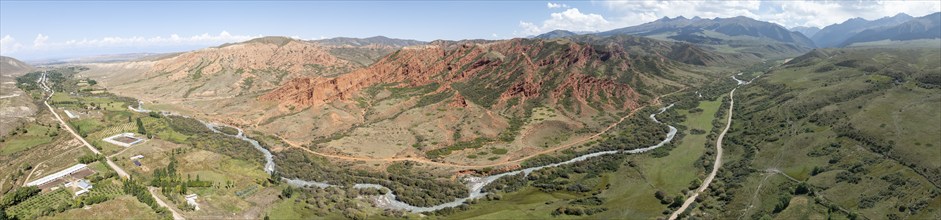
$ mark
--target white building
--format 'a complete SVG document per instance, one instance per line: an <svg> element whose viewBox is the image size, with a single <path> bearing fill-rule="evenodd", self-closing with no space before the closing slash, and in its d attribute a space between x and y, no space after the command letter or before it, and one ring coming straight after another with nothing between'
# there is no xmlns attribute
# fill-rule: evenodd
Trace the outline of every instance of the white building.
<svg viewBox="0 0 941 220"><path fill-rule="evenodd" d="M75 196L78 196L88 192L89 190L93 188L93 186L91 183L84 179L79 179L73 182L66 183L65 186L69 187L73 186L78 188L79 190L75 192Z"/></svg>
<svg viewBox="0 0 941 220"><path fill-rule="evenodd" d="M67 110L63 110L69 118L74 119L79 118L79 116Z"/></svg>
<svg viewBox="0 0 941 220"><path fill-rule="evenodd" d="M191 195L186 195L185 198L188 204L194 207L194 210L198 211L199 209L198 203L196 201L198 197L196 194L189 194Z"/></svg>
<svg viewBox="0 0 941 220"><path fill-rule="evenodd" d="M66 176L77 172L86 168L88 166L85 164L78 164L71 167L65 169L61 171L54 173L33 181L26 184L26 186L38 186L61 178Z"/></svg>
<svg viewBox="0 0 941 220"><path fill-rule="evenodd" d="M113 144L124 147L129 147L132 145L137 144L145 140L142 138L137 138L134 133L121 133L102 139L102 140L107 142ZM135 141L128 143L121 142L113 139L119 137L123 137L135 139Z"/></svg>

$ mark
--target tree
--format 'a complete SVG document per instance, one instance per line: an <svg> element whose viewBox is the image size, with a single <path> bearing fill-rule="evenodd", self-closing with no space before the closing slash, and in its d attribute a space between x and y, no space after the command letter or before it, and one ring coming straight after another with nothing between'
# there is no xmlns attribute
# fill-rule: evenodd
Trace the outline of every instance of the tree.
<svg viewBox="0 0 941 220"><path fill-rule="evenodd" d="M656 198L661 201L662 204L666 204L670 202L666 199L666 193L660 190L659 190L655 192L655 198Z"/></svg>
<svg viewBox="0 0 941 220"><path fill-rule="evenodd" d="M291 198L291 195L294 195L294 187L287 186L289 187L285 187L282 191L281 189L281 197L286 198L284 199Z"/></svg>
<svg viewBox="0 0 941 220"><path fill-rule="evenodd" d="M138 129L138 133L141 134L146 134L146 129L145 129L143 124L139 117L136 121L137 123Z"/></svg>
<svg viewBox="0 0 941 220"><path fill-rule="evenodd" d="M282 190L282 192L281 196L286 199L291 197L293 194L294 188L289 186Z"/></svg>
<svg viewBox="0 0 941 220"><path fill-rule="evenodd" d="M682 196L678 195L673 198L673 202L669 205L669 207L674 208L679 207L684 203L683 198Z"/></svg>
<svg viewBox="0 0 941 220"><path fill-rule="evenodd" d="M794 192L795 195L801 195L809 193L810 191L808 184L805 182L801 182L796 188Z"/></svg>

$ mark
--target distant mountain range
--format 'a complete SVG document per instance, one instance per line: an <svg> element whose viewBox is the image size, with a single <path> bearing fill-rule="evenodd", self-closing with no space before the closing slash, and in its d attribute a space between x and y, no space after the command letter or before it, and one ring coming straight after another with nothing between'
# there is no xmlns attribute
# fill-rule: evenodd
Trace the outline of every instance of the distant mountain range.
<svg viewBox="0 0 941 220"><path fill-rule="evenodd" d="M32 60L28 62L37 65L45 65L68 64L93 63L109 63L122 62L142 59L155 58L169 54L153 53L126 53L124 54L113 54L99 55L75 57L58 59Z"/></svg>
<svg viewBox="0 0 941 220"><path fill-rule="evenodd" d="M585 31L575 31L559 30L555 30L546 33L535 36L531 36L528 38L543 39L550 39L566 37L580 35L594 34L599 32Z"/></svg>
<svg viewBox="0 0 941 220"><path fill-rule="evenodd" d="M649 23L602 32L585 34L562 30L556 30L533 37L539 39L548 39L568 37L579 35L612 36L617 35L629 35L642 36L662 40L687 42L706 47L716 51L738 53L757 58L779 58L799 55L815 47L813 42L808 38L800 33L788 30L781 26L773 23L760 21L745 17L705 19L694 17L690 19L681 16L674 18L665 17Z"/></svg>
<svg viewBox="0 0 941 220"><path fill-rule="evenodd" d="M375 45L397 47L402 47L420 45L426 44L429 42L417 41L419 40L402 39L390 38L383 36L373 36L375 37L363 38L355 38L341 37L319 40L312 41L318 43L325 45L332 46L364 46Z"/></svg>
<svg viewBox="0 0 941 220"><path fill-rule="evenodd" d="M904 13L900 13L892 17L886 17L871 21L861 18L856 18L850 19L842 23L830 25L825 27L818 32L814 34L811 38L818 47L836 47L843 44L848 39L859 33L869 29L894 26L901 24L914 18Z"/></svg>
<svg viewBox="0 0 941 220"><path fill-rule="evenodd" d="M799 27L794 27L789 29L789 30L794 31L796 31L802 34L806 37L810 38L811 37L822 29L818 28L819 27L811 27L801 26L797 26Z"/></svg>
<svg viewBox="0 0 941 220"><path fill-rule="evenodd" d="M532 37L539 39L567 38L579 35L609 36L622 34L649 37L663 40L684 41L726 52L735 52L767 58L799 55L813 48L832 47L844 47L857 43L887 40L898 41L941 38L941 32L938 28L941 21L941 12L917 18L903 13L871 21L861 18L854 18L838 24L830 25L824 28L800 26L788 29L776 24L744 17L704 19L699 17L687 18L681 16L674 18L665 17L652 22L596 33L580 33L563 30L556 30Z"/></svg>
<svg viewBox="0 0 941 220"><path fill-rule="evenodd" d="M900 24L892 26L885 26L867 29L850 37L837 46L844 47L849 46L855 43L878 41L884 40L901 41L921 39L934 39L941 38L941 12L925 16L912 19Z"/></svg>
<svg viewBox="0 0 941 220"><path fill-rule="evenodd" d="M742 16L727 18L703 19L697 17L690 19L681 16L671 19L667 17L651 22L636 26L617 29L600 33L601 36L620 34L629 34L645 36L664 35L671 35L666 38L696 43L723 42L739 40L734 38L744 36L770 40L782 43L787 43L806 48L813 48L814 44L810 39L796 32L792 32L781 26L773 23L756 20Z"/></svg>

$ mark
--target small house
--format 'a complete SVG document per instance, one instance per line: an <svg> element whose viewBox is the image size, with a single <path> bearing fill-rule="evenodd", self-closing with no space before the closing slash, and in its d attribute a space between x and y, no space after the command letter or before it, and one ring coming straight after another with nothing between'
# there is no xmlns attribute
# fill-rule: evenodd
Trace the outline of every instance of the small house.
<svg viewBox="0 0 941 220"><path fill-rule="evenodd" d="M198 211L199 209L198 203L196 201L197 197L198 198L197 194L189 194L191 195L186 195L185 198L188 204L194 207L194 210Z"/></svg>

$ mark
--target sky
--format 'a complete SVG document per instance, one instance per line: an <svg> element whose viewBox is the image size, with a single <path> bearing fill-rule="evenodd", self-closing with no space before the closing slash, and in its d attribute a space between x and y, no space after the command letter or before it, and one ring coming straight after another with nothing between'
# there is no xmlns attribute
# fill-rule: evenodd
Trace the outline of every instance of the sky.
<svg viewBox="0 0 941 220"><path fill-rule="evenodd" d="M558 29L574 31L603 31L645 23L664 17L680 16L709 18L743 16L776 23L788 28L799 26L823 27L857 17L872 20L901 13L918 17L941 11L941 1L839 1L799 0L777 1L572 1L357 1L351 2L329 1L267 1L263 2L243 1L107 1L82 2L62 1L0 1L0 54L26 60L36 60L125 53L157 53L186 51L265 36L287 36L305 40L338 37L368 37L380 35L388 37L429 41L439 39L455 40L466 39L504 39L530 36Z"/></svg>

